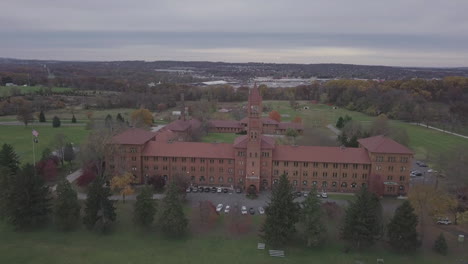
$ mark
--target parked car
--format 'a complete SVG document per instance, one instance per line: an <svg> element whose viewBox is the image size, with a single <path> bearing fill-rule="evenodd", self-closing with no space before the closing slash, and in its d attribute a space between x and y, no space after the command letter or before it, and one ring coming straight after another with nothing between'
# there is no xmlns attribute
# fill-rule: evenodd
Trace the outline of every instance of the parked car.
<svg viewBox="0 0 468 264"><path fill-rule="evenodd" d="M194 189L193 187L191 191L194 193L197 193L198 192L198 188L194 187Z"/></svg>
<svg viewBox="0 0 468 264"><path fill-rule="evenodd" d="M236 188L236 193L241 193L242 191L239 187L237 190Z"/></svg>
<svg viewBox="0 0 468 264"><path fill-rule="evenodd" d="M227 188L223 188L223 193L228 193L228 189Z"/></svg>
<svg viewBox="0 0 468 264"><path fill-rule="evenodd" d="M216 187L212 187L211 190L212 193L216 193L217 189Z"/></svg>
<svg viewBox="0 0 468 264"><path fill-rule="evenodd" d="M444 225L449 225L453 223L447 218L442 218L438 220L437 223L437 224Z"/></svg>
<svg viewBox="0 0 468 264"><path fill-rule="evenodd" d="M317 193L316 196L317 198L321 198L321 194L319 193Z"/></svg>
<svg viewBox="0 0 468 264"><path fill-rule="evenodd" d="M243 215L247 214L247 210L246 206L242 206L241 209L241 214Z"/></svg>
<svg viewBox="0 0 468 264"><path fill-rule="evenodd" d="M204 192L210 192L210 188L209 187L205 187L204 190Z"/></svg>
<svg viewBox="0 0 468 264"><path fill-rule="evenodd" d="M259 214L264 214L265 212L263 207L258 207Z"/></svg>
<svg viewBox="0 0 468 264"><path fill-rule="evenodd" d="M192 190L189 186L186 190L186 193L188 193L192 192Z"/></svg>
<svg viewBox="0 0 468 264"><path fill-rule="evenodd" d="M217 189L217 193L221 193L222 192L222 188L218 187Z"/></svg>
<svg viewBox="0 0 468 264"><path fill-rule="evenodd" d="M226 214L230 212L230 206L228 205L227 204L224 211Z"/></svg>
<svg viewBox="0 0 468 264"><path fill-rule="evenodd" d="M254 207L253 209L252 206L249 210L249 213L252 215L256 214L255 213Z"/></svg>
<svg viewBox="0 0 468 264"><path fill-rule="evenodd" d="M198 186L198 191L201 192L205 191L204 190L204 188L200 186L199 188Z"/></svg>
<svg viewBox="0 0 468 264"><path fill-rule="evenodd" d="M223 208L223 204L218 204L216 208L216 212L220 212Z"/></svg>
<svg viewBox="0 0 468 264"><path fill-rule="evenodd" d="M418 165L421 167L427 167L427 164L426 164L422 162Z"/></svg>
<svg viewBox="0 0 468 264"><path fill-rule="evenodd" d="M437 173L437 171L432 169L428 169L427 172L430 173Z"/></svg>
<svg viewBox="0 0 468 264"><path fill-rule="evenodd" d="M308 197L309 193L310 192L303 192L303 196L306 197Z"/></svg>
<svg viewBox="0 0 468 264"><path fill-rule="evenodd" d="M295 193L296 198L297 197L301 197L302 195L303 194L299 191Z"/></svg>
<svg viewBox="0 0 468 264"><path fill-rule="evenodd" d="M327 198L328 196L326 192L323 192L321 195L322 198Z"/></svg>

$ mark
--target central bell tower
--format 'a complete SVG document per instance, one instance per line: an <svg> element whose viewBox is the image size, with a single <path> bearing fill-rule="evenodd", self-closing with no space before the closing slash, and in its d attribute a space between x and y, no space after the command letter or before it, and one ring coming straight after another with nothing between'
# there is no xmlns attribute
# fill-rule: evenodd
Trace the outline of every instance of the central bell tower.
<svg viewBox="0 0 468 264"><path fill-rule="evenodd" d="M245 181L247 190L255 187L255 192L259 192L260 182L261 154L262 128L263 124L261 119L262 109L262 98L256 84L250 92L248 102L248 129L247 133L248 139L247 147L246 172L246 181Z"/></svg>

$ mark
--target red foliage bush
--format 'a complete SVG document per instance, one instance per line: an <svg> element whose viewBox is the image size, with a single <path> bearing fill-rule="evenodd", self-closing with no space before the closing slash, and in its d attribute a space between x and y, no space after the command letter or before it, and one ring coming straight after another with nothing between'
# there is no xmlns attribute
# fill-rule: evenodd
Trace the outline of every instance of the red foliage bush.
<svg viewBox="0 0 468 264"><path fill-rule="evenodd" d="M54 159L51 158L49 159L39 161L36 165L36 169L39 175L40 175L47 181L51 181L56 179L58 171L57 170L57 164L54 160Z"/></svg>
<svg viewBox="0 0 468 264"><path fill-rule="evenodd" d="M93 181L96 177L97 176L95 171L92 167L89 167L85 168L82 174L77 180L77 184L80 186L86 186Z"/></svg>

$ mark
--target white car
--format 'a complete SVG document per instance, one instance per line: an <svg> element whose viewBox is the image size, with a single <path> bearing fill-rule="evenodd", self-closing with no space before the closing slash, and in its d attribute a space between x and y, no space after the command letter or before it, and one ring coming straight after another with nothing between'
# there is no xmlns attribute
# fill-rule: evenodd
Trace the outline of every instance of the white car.
<svg viewBox="0 0 468 264"><path fill-rule="evenodd" d="M228 205L227 204L224 211L226 214L230 212L230 206Z"/></svg>
<svg viewBox="0 0 468 264"><path fill-rule="evenodd" d="M218 187L217 189L217 193L222 193L222 188Z"/></svg>
<svg viewBox="0 0 468 264"><path fill-rule="evenodd" d="M246 215L247 214L247 210L246 206L242 206L241 209L241 213L242 215Z"/></svg>
<svg viewBox="0 0 468 264"><path fill-rule="evenodd" d="M322 198L327 198L328 197L327 193L323 192L321 195Z"/></svg>
<svg viewBox="0 0 468 264"><path fill-rule="evenodd" d="M308 197L309 193L310 192L303 192L303 196L306 197Z"/></svg>
<svg viewBox="0 0 468 264"><path fill-rule="evenodd" d="M223 208L223 204L218 204L216 208L216 212L220 212Z"/></svg>
<svg viewBox="0 0 468 264"><path fill-rule="evenodd" d="M264 214L265 212L263 207L258 207L259 214Z"/></svg>
<svg viewBox="0 0 468 264"><path fill-rule="evenodd" d="M437 224L444 225L449 225L453 223L447 218L442 218L444 219L439 219L437 222Z"/></svg>

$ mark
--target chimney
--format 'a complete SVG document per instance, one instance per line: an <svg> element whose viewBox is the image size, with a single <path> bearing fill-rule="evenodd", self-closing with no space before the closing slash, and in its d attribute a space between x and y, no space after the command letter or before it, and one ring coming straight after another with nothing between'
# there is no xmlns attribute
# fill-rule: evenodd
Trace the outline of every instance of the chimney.
<svg viewBox="0 0 468 264"><path fill-rule="evenodd" d="M181 101L182 107L181 114L181 118L184 122L186 120L185 113L185 104L184 97L184 93L181 93Z"/></svg>

